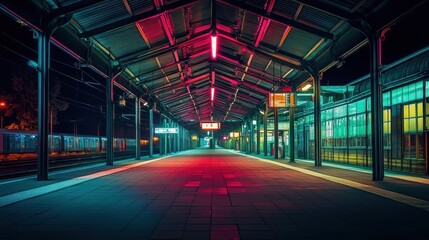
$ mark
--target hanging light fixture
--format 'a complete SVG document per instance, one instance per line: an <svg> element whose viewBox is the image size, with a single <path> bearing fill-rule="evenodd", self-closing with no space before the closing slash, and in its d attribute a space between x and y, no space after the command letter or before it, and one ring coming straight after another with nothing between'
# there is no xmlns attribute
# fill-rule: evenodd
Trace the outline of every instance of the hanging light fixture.
<svg viewBox="0 0 429 240"><path fill-rule="evenodd" d="M212 59L215 59L216 58L217 50L217 37L216 35L212 35L211 37L211 41Z"/></svg>
<svg viewBox="0 0 429 240"><path fill-rule="evenodd" d="M211 101L215 100L214 99L215 89L213 86L211 89Z"/></svg>

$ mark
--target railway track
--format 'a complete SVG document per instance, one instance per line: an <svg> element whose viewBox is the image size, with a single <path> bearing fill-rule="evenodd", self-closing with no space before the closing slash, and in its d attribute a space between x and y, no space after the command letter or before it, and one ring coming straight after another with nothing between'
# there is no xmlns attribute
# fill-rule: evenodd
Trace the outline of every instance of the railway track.
<svg viewBox="0 0 429 240"><path fill-rule="evenodd" d="M57 170L99 163L105 162L105 153L99 153L95 154L90 154L70 156L53 157L49 159L49 170ZM5 179L36 174L37 170L37 159L27 159L29 160L24 160L4 161L0 162L0 179ZM120 160L130 158L134 156L134 151L126 151L122 152L115 152L114 155L115 160ZM145 155L145 151L142 151L142 156Z"/></svg>

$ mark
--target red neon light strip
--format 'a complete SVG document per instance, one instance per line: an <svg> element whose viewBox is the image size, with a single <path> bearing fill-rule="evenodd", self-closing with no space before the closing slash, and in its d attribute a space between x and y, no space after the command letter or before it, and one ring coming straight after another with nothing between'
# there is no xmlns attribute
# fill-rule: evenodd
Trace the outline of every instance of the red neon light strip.
<svg viewBox="0 0 429 240"><path fill-rule="evenodd" d="M216 58L217 48L217 36L211 36L212 52L212 57L213 59Z"/></svg>
<svg viewBox="0 0 429 240"><path fill-rule="evenodd" d="M215 89L213 86L211 89L211 101L215 100L214 99Z"/></svg>

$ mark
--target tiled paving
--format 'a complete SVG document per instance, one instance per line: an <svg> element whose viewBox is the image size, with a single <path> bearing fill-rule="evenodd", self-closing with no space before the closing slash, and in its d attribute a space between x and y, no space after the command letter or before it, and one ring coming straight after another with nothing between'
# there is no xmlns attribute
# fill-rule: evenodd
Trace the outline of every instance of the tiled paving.
<svg viewBox="0 0 429 240"><path fill-rule="evenodd" d="M188 152L93 179L46 194L9 205L0 208L0 239L205 239L392 239L426 239L429 235L429 211L344 185L220 149L201 149ZM313 169L308 164L296 163L296 167L322 172L395 192L412 195L422 201L429 200L429 185L387 178L385 182L375 183L369 180L371 175L326 167ZM11 194L11 184L15 184L20 192L26 186L47 185L68 178L58 176L55 181L42 183L29 180L0 186L0 195ZM109 167L98 167L97 171L106 171ZM89 169L80 175L90 174ZM2 186L8 191L2 193Z"/></svg>

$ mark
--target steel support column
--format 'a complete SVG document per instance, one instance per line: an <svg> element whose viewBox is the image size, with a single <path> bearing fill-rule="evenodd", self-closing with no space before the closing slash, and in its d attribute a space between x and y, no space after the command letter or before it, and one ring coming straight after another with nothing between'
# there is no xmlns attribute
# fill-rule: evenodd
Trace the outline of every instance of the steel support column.
<svg viewBox="0 0 429 240"><path fill-rule="evenodd" d="M114 75L110 74L109 78L106 79L106 133L106 147L105 145L106 153L106 164L109 165L113 165L113 130L114 132L113 126L114 122L113 109L113 76Z"/></svg>
<svg viewBox="0 0 429 240"><path fill-rule="evenodd" d="M295 119L294 115L295 109L295 92L292 92L292 97L290 97L289 117L289 134L288 132L289 138L289 162L295 162L295 149L294 134L295 136L294 129L294 123Z"/></svg>
<svg viewBox="0 0 429 240"><path fill-rule="evenodd" d="M153 144L154 146L153 139L153 130L154 132L153 125L153 111L152 107L149 111L149 157L152 158L153 156Z"/></svg>
<svg viewBox="0 0 429 240"><path fill-rule="evenodd" d="M425 147L424 150L425 168L425 173L428 174L429 174L429 161L428 157L429 151L428 147ZM428 146L428 133L426 130L424 133L424 146ZM427 96L426 85L427 85L427 81L423 81L423 96ZM429 127L425 120L424 122L423 120L423 129L427 129ZM423 108L423 116L427 116L428 112L429 113L426 108ZM427 98L424 98L423 102L423 106L427 106L428 103Z"/></svg>
<svg viewBox="0 0 429 240"><path fill-rule="evenodd" d="M384 177L384 155L383 132L383 113L382 90L382 86L379 81L379 77L380 73L379 68L379 60L381 63L381 37L374 26L362 19L355 19L350 21L351 25L363 33L367 38L369 42L370 52L370 66L371 88L371 149L372 171L372 177L373 181L382 181Z"/></svg>
<svg viewBox="0 0 429 240"><path fill-rule="evenodd" d="M315 166L322 166L321 151L321 117L320 94L320 81L321 79L319 75L319 71L317 66L312 62L306 61L302 61L303 67L310 75L313 81L313 90L314 112L314 146L315 150L314 151L315 157L314 162Z"/></svg>
<svg viewBox="0 0 429 240"><path fill-rule="evenodd" d="M180 137L179 139L180 129L179 124L176 123L177 130L177 134L174 135L174 137L176 145L176 152L180 152L180 143L179 145L180 139L179 141Z"/></svg>
<svg viewBox="0 0 429 240"><path fill-rule="evenodd" d="M278 108L274 108L274 141L274 158L277 159L279 158L278 150L279 148L279 141L278 134L279 136L278 123Z"/></svg>
<svg viewBox="0 0 429 240"><path fill-rule="evenodd" d="M140 115L141 109L140 98L136 97L135 100L135 129L136 135L135 133L136 143L136 148L135 150L136 160L140 160L141 158L140 140L141 136L141 120Z"/></svg>
<svg viewBox="0 0 429 240"><path fill-rule="evenodd" d="M178 124L177 123L178 132L176 140L177 138L177 151L180 152L181 150L181 132L182 134L181 126Z"/></svg>
<svg viewBox="0 0 429 240"><path fill-rule="evenodd" d="M49 96L50 66L50 39L53 33L59 28L66 24L71 19L71 15L66 14L61 16L56 16L51 19L46 19L44 15L42 18L43 32L38 32L34 31L34 35L38 40L38 138L37 142L38 146L37 155L37 180L48 180L49 156L49 141L48 137L49 125L48 118L49 120Z"/></svg>
<svg viewBox="0 0 429 240"><path fill-rule="evenodd" d="M268 148L267 135L267 129L268 123L267 125L268 117L268 107L266 107L264 114L263 120L264 130L263 136L264 140L264 156L267 156L268 152Z"/></svg>
<svg viewBox="0 0 429 240"><path fill-rule="evenodd" d="M314 71L312 75L313 79L313 84L314 90L313 88L314 94L313 92L314 98L314 123L315 145L314 143L315 151L315 166L321 166L322 164L321 151L321 116L320 95L320 80L319 75L317 71Z"/></svg>
<svg viewBox="0 0 429 240"><path fill-rule="evenodd" d="M248 123L249 142L248 147L248 153L251 154L253 153L253 127L252 118L249 118Z"/></svg>
<svg viewBox="0 0 429 240"><path fill-rule="evenodd" d="M166 155L167 153L168 145L167 147L168 141L167 143L168 138L167 134L162 134L163 142L163 154ZM166 127L167 125L167 120L164 116L163 123L163 127Z"/></svg>
<svg viewBox="0 0 429 240"><path fill-rule="evenodd" d="M49 130L48 121L48 111L49 89L49 74L50 52L50 36L43 33L38 33L38 64L39 68L38 75L38 150L37 173L37 180L48 180L48 159L49 155L48 142L48 128Z"/></svg>
<svg viewBox="0 0 429 240"><path fill-rule="evenodd" d="M382 86L379 81L379 69L378 62L380 46L381 39L380 41L378 34L374 33L369 36L370 55L370 59L371 93L371 133L372 131L371 137L372 149L371 153L372 165L372 176L374 181L379 181L383 180L384 176L384 155L383 132L383 119Z"/></svg>
<svg viewBox="0 0 429 240"><path fill-rule="evenodd" d="M256 138L257 136L256 143L256 152L259 156L260 152L260 115L258 112L256 117L257 127L257 134Z"/></svg>
<svg viewBox="0 0 429 240"><path fill-rule="evenodd" d="M120 75L123 69L117 68L112 66L109 72L109 76L106 80L106 143L105 147L106 151L106 165L111 166L113 165L114 157L113 149L114 127L114 96L113 92L114 84L115 79Z"/></svg>

